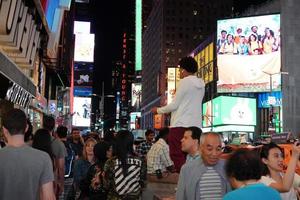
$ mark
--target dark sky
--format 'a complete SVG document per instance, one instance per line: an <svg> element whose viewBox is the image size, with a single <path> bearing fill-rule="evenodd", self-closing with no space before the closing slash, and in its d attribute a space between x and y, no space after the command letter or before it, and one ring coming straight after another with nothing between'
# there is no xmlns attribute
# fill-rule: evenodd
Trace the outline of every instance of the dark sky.
<svg viewBox="0 0 300 200"><path fill-rule="evenodd" d="M130 22L132 22L132 11L134 0L108 1L104 4L103 1L95 0L95 6L93 11L94 15L94 22L93 20L95 35L95 72L96 80L94 81L95 85L95 92L100 94L101 82L103 80L105 80L105 92L108 93L112 90L110 89L111 83L111 73L112 65L113 61L119 60L121 58L122 36L123 31L130 28Z"/></svg>

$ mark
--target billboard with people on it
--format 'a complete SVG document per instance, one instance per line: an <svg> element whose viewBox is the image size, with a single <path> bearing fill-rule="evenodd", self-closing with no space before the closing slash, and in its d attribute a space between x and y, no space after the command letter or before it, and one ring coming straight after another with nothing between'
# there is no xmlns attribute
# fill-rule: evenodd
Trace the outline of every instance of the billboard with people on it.
<svg viewBox="0 0 300 200"><path fill-rule="evenodd" d="M74 126L85 127L89 127L90 125L91 104L91 98L89 97L74 97L74 110L72 124Z"/></svg>
<svg viewBox="0 0 300 200"><path fill-rule="evenodd" d="M280 14L273 14L271 15L258 16L218 20L217 23L217 34L218 34L216 43L218 74L218 92L224 93L241 92L262 92L269 91L272 85L272 90L280 90L281 84L281 77L280 73L281 65L281 54L280 49L281 45L280 32ZM272 83L270 81L270 76L272 76Z"/></svg>

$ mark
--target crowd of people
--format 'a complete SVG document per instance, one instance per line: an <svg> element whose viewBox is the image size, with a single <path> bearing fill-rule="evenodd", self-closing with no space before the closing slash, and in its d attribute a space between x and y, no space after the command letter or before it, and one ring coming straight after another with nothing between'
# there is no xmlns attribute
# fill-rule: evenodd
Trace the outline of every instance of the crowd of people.
<svg viewBox="0 0 300 200"><path fill-rule="evenodd" d="M169 128L162 128L156 136L155 131L148 129L145 134L146 141L134 143L134 137L130 131L122 130L116 133L112 131L105 132L105 138L100 138L98 134L91 134L83 138L79 130L75 128L68 134L69 130L63 126L58 126L54 132L54 118L45 115L43 129L38 129L26 142L25 137L29 126L24 112L18 109L13 109L4 116L2 122L4 135L6 139L6 146L0 149L0 199L17 199L21 196L25 199L98 199L123 199L130 200L141 199L143 189L147 186L146 182L171 183L177 185L176 198L182 200L223 199L227 200L242 199L273 199L294 200L298 199L299 184L295 185L295 180L299 180L299 176L295 172L300 154L300 147L297 142L293 146L289 163L284 173L283 150L274 143L265 144L258 150L241 149L232 153L227 160L221 159L224 145L221 134L213 132L202 133L201 129L197 127L186 127L181 142L181 150L186 154L186 159L179 173L175 169L174 163L170 156L168 141L170 132ZM71 179L71 188L66 190L66 183Z"/></svg>
<svg viewBox="0 0 300 200"><path fill-rule="evenodd" d="M227 160L221 159L224 154L224 142L221 134L213 132L202 133L200 126L202 122L201 117L201 104L204 93L204 81L194 76L197 69L197 62L191 57L185 57L180 62L180 72L182 79L180 83L173 102L167 106L151 108L153 113L171 113L171 122L170 127L160 129L157 135L152 129L145 132L145 142L135 142L133 134L129 130L111 131L105 132L104 137L100 138L98 134L89 134L86 138L82 136L79 129L74 128L70 130L62 125L55 128L55 118L44 115L42 127L33 134L31 125L23 111L19 109L12 109L2 116L2 131L6 142L1 142L0 157L0 199L16 200L20 199L45 199L49 200L60 199L134 200L142 199L143 188L147 188L147 182L176 184L176 200L202 200L206 199L243 200L261 200L270 199L297 200L299 189L299 177L295 172L300 157L300 146L298 142L293 145L287 169L284 172L283 151L277 144L271 142L262 146L259 150L240 149L230 153ZM70 188L65 187L70 184Z"/></svg>
<svg viewBox="0 0 300 200"><path fill-rule="evenodd" d="M258 34L258 26L251 26L251 34L247 36L242 34L242 29L238 28L235 35L229 33L225 30L221 31L220 37L217 41L217 54L228 54L249 55L255 55L268 54L277 51L280 47L280 35L276 36L275 35L273 30L267 27L266 27L264 31L264 35Z"/></svg>

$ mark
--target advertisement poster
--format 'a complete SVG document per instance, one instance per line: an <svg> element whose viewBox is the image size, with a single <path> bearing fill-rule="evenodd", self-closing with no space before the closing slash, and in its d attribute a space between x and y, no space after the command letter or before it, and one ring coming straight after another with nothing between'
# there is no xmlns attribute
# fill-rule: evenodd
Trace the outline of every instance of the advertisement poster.
<svg viewBox="0 0 300 200"><path fill-rule="evenodd" d="M95 35L93 34L76 34L75 39L75 48L74 57L74 61L79 62L94 62L94 43Z"/></svg>
<svg viewBox="0 0 300 200"><path fill-rule="evenodd" d="M75 63L74 66L74 86L88 86L92 87L93 76L93 68L94 68L92 63Z"/></svg>
<svg viewBox="0 0 300 200"><path fill-rule="evenodd" d="M224 93L241 92L264 92L270 90L270 85L272 84L272 89L276 91L280 90L281 84L281 77L280 73L281 63L281 54L280 49L281 45L280 32L280 14L277 14L270 15L249 17L220 20L217 23L217 50L218 82L218 92ZM272 76L272 83L270 81L270 76Z"/></svg>
<svg viewBox="0 0 300 200"><path fill-rule="evenodd" d="M203 104L203 127L207 127L211 125L215 126L222 125L252 125L252 126L256 125L256 99L252 98L235 97L229 96L219 96L211 101Z"/></svg>
<svg viewBox="0 0 300 200"><path fill-rule="evenodd" d="M91 103L91 98L83 97L74 97L74 110L72 124L74 126L86 127L90 126L90 121Z"/></svg>
<svg viewBox="0 0 300 200"><path fill-rule="evenodd" d="M132 98L131 102L133 107L139 108L142 100L141 101L142 93L142 85L139 83L132 83Z"/></svg>

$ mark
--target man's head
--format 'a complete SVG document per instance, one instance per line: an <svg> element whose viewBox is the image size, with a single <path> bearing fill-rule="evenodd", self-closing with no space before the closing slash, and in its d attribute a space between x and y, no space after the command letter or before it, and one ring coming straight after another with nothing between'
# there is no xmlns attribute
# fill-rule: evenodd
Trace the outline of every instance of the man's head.
<svg viewBox="0 0 300 200"><path fill-rule="evenodd" d="M206 133L202 133L200 139L200 152L202 159L205 164L205 165L212 166L216 165L218 163L220 156L222 153L222 136L218 133L212 132L208 132Z"/></svg>
<svg viewBox="0 0 300 200"><path fill-rule="evenodd" d="M5 114L2 119L3 131L6 137L8 133L10 136L17 135L24 135L25 132L27 128L27 121L25 113L22 110L18 109L12 109Z"/></svg>
<svg viewBox="0 0 300 200"><path fill-rule="evenodd" d="M159 133L158 137L164 139L166 142L167 140L167 139L169 132L169 128L165 127L166 128L162 128L159 132Z"/></svg>
<svg viewBox="0 0 300 200"><path fill-rule="evenodd" d="M80 130L76 128L73 128L71 133L73 141L74 140L80 140Z"/></svg>
<svg viewBox="0 0 300 200"><path fill-rule="evenodd" d="M194 58L189 56L190 57L185 57L181 59L179 63L180 77L183 78L192 74L196 73L198 69L198 65L195 59Z"/></svg>
<svg viewBox="0 0 300 200"><path fill-rule="evenodd" d="M149 142L152 142L155 136L154 131L150 129L148 129L145 133L146 140Z"/></svg>
<svg viewBox="0 0 300 200"><path fill-rule="evenodd" d="M221 32L221 36L224 40L226 38L227 32L226 30L222 30Z"/></svg>
<svg viewBox="0 0 300 200"><path fill-rule="evenodd" d="M55 120L52 116L46 115L44 115L43 118L43 128L47 129L48 131L52 133L53 129L54 131L55 124Z"/></svg>
<svg viewBox="0 0 300 200"><path fill-rule="evenodd" d="M198 150L198 149L200 142L200 138L202 131L200 128L196 127L190 127L185 130L183 138L181 140L181 150L189 154L193 153Z"/></svg>
<svg viewBox="0 0 300 200"><path fill-rule="evenodd" d="M58 137L61 138L66 138L67 136L68 131L67 127L63 126L58 126L56 132Z"/></svg>
<svg viewBox="0 0 300 200"><path fill-rule="evenodd" d="M252 32L257 33L257 31L258 27L256 26L252 26L251 28Z"/></svg>

